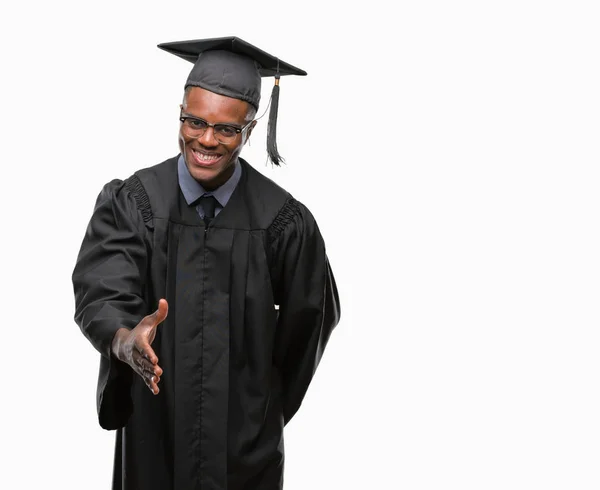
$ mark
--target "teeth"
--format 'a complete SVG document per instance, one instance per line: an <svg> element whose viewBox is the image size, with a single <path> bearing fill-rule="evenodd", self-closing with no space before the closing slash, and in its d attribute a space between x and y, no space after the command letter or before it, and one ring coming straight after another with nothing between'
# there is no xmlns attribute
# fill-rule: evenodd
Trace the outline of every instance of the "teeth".
<svg viewBox="0 0 600 490"><path fill-rule="evenodd" d="M213 161L219 158L220 156L221 155L210 154L206 154L198 151L194 151L194 152L200 160L207 162L209 161Z"/></svg>

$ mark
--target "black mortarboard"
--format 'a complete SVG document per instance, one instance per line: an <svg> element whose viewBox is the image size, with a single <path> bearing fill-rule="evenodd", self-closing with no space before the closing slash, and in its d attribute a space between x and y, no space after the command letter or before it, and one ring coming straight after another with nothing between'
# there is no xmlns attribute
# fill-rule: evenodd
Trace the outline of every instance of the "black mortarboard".
<svg viewBox="0 0 600 490"><path fill-rule="evenodd" d="M176 55L194 64L184 87L193 86L200 87L218 94L246 101L258 109L261 92L261 77L275 76L275 83L271 97L267 139L267 150L273 163L279 165L282 159L277 150L276 139L276 128L279 93L279 78L283 75L306 75L305 71L295 67L264 51L236 37L224 37L207 39L164 43L158 45L159 48Z"/></svg>

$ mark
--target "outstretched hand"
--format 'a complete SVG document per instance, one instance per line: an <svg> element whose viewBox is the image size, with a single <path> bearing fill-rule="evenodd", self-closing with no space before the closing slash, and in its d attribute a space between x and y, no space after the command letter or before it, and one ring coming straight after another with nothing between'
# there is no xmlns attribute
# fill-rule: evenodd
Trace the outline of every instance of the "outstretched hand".
<svg viewBox="0 0 600 490"><path fill-rule="evenodd" d="M112 354L121 361L128 364L143 380L154 395L159 393L158 383L163 372L162 368L158 365L158 358L151 346L155 338L158 325L164 321L168 313L168 304L165 299L161 299L155 312L143 318L133 330L123 328L118 330L112 342Z"/></svg>

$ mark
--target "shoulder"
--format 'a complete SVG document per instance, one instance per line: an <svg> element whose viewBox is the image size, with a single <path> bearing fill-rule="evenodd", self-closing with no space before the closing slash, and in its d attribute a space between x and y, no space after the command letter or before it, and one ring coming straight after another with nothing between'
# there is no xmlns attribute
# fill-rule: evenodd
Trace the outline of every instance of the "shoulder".
<svg viewBox="0 0 600 490"><path fill-rule="evenodd" d="M178 155L158 164L137 170L134 174L124 181L124 186L134 199L138 207L144 218L144 222L148 222L154 217L162 217L166 216L173 202L177 199L179 187L178 180L177 165Z"/></svg>
<svg viewBox="0 0 600 490"><path fill-rule="evenodd" d="M133 218L140 218L144 222L150 221L152 217L152 212L148 195L156 192L170 180L169 176L174 175L176 184L176 168L177 156L156 165L138 170L126 179L114 179L104 185L99 194L95 205L96 210L101 208L112 209L113 213L126 214Z"/></svg>
<svg viewBox="0 0 600 490"><path fill-rule="evenodd" d="M155 165L139 169L125 179L115 179L106 184L103 188L102 192L107 193L118 193L132 191L139 188L140 184L144 186L156 182L164 181L173 177L177 178L177 163L178 155Z"/></svg>
<svg viewBox="0 0 600 490"><path fill-rule="evenodd" d="M282 238L302 237L306 238L313 237L313 238L320 237L318 226L314 217L310 210L301 202L290 195L275 217L271 224L267 229L268 237L271 242L275 242Z"/></svg>
<svg viewBox="0 0 600 490"><path fill-rule="evenodd" d="M140 177L146 178L150 176L155 176L162 177L174 172L176 176L177 168L177 163L179 155L175 156L167 159L157 164L137 170L134 174Z"/></svg>
<svg viewBox="0 0 600 490"><path fill-rule="evenodd" d="M265 228L267 228L270 236L273 238L291 227L302 227L306 226L310 227L315 225L315 221L313 216L309 209L289 192L255 169L244 160L240 159L242 163L244 171L247 175L246 180L248 191L253 196L252 201L256 201L260 203L260 210L267 220Z"/></svg>
<svg viewBox="0 0 600 490"><path fill-rule="evenodd" d="M114 179L109 182L104 184L97 197L88 229L97 231L102 230L110 230L124 226L131 227L142 230L145 222L145 218L139 207L133 190L128 184L128 180Z"/></svg>
<svg viewBox="0 0 600 490"><path fill-rule="evenodd" d="M266 201L266 199L283 204L291 195L287 191L270 179L251 166L248 162L241 158L240 161L249 189L257 196L262 196Z"/></svg>
<svg viewBox="0 0 600 490"><path fill-rule="evenodd" d="M124 204L132 200L133 197L127 184L128 180L114 179L107 183L104 184L97 198L96 204L96 208L109 204L112 205L119 202Z"/></svg>

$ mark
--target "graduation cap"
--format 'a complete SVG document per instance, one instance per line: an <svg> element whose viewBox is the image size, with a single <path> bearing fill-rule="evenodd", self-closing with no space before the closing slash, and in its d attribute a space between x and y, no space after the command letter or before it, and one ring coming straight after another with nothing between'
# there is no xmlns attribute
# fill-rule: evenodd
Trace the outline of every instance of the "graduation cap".
<svg viewBox="0 0 600 490"><path fill-rule="evenodd" d="M258 110L261 93L261 77L276 77L271 96L267 136L267 151L272 162L278 166L283 159L278 152L276 142L276 130L279 95L279 85L280 75L307 75L305 71L293 66L237 37L222 37L197 40L163 43L157 46L194 64L184 87L195 86L222 95L246 101Z"/></svg>

